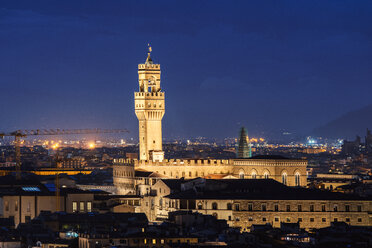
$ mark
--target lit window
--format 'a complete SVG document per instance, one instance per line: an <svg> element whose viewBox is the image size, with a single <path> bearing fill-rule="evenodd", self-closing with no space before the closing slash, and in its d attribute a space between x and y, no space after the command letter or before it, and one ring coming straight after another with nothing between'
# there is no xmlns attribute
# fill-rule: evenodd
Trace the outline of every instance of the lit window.
<svg viewBox="0 0 372 248"><path fill-rule="evenodd" d="M87 212L92 212L92 202L87 202Z"/></svg>
<svg viewBox="0 0 372 248"><path fill-rule="evenodd" d="M77 212L77 203L75 200L72 204L72 210L73 212Z"/></svg>
<svg viewBox="0 0 372 248"><path fill-rule="evenodd" d="M295 186L300 186L300 174L298 171L295 175Z"/></svg>
<svg viewBox="0 0 372 248"><path fill-rule="evenodd" d="M15 204L15 211L18 211L18 201L16 199Z"/></svg>
<svg viewBox="0 0 372 248"><path fill-rule="evenodd" d="M282 175L282 183L286 185L287 185L287 174L284 172Z"/></svg>
<svg viewBox="0 0 372 248"><path fill-rule="evenodd" d="M156 239L152 239L152 244L156 244Z"/></svg>
<svg viewBox="0 0 372 248"><path fill-rule="evenodd" d="M85 203L84 202L80 202L79 210L83 212L84 210L85 212Z"/></svg>

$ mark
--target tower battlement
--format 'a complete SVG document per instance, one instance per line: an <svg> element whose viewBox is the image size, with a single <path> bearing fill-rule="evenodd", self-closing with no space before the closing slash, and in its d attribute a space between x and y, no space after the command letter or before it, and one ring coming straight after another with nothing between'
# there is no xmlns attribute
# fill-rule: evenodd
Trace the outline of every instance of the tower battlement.
<svg viewBox="0 0 372 248"><path fill-rule="evenodd" d="M161 162L160 162L149 160L135 160L135 166L149 166L153 165L162 166L196 166L194 165L203 166L209 166L228 165L232 165L234 161L230 160L209 159L165 159Z"/></svg>

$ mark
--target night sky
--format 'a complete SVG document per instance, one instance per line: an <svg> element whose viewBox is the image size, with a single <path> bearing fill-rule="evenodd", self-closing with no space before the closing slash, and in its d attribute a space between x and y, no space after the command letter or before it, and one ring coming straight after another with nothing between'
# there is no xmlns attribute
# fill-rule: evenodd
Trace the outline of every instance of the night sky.
<svg viewBox="0 0 372 248"><path fill-rule="evenodd" d="M138 91L137 64L145 62L148 42L153 48L152 59L162 65L162 87L166 94L166 112L163 122L164 138L205 136L218 138L237 136L240 126L246 126L250 134L271 137L287 132L306 135L313 129L347 112L372 103L372 1L324 1L199 1L121 1L117 0L93 1L12 0L0 2L0 131L37 128L128 128L132 133L126 137L137 137L137 121L134 111L134 91Z"/></svg>

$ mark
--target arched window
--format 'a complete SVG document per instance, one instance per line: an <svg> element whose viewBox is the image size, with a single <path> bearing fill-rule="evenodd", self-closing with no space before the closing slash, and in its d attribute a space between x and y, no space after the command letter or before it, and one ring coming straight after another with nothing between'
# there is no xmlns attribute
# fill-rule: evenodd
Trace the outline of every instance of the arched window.
<svg viewBox="0 0 372 248"><path fill-rule="evenodd" d="M227 203L227 208L228 210L232 210L232 204L231 203Z"/></svg>
<svg viewBox="0 0 372 248"><path fill-rule="evenodd" d="M251 176L252 179L256 179L257 175L256 171L252 171Z"/></svg>
<svg viewBox="0 0 372 248"><path fill-rule="evenodd" d="M239 174L239 178L242 179L244 179L244 172L240 172Z"/></svg>
<svg viewBox="0 0 372 248"><path fill-rule="evenodd" d="M213 210L217 210L218 208L218 206L216 202L213 202L212 204L212 208Z"/></svg>
<svg viewBox="0 0 372 248"><path fill-rule="evenodd" d="M199 205L197 205L199 210L203 209L203 205L200 201L198 204Z"/></svg>
<svg viewBox="0 0 372 248"><path fill-rule="evenodd" d="M284 172L282 174L282 183L286 185L287 185L287 174L288 173Z"/></svg>
<svg viewBox="0 0 372 248"><path fill-rule="evenodd" d="M264 173L264 179L269 179L269 174L266 170Z"/></svg>
<svg viewBox="0 0 372 248"><path fill-rule="evenodd" d="M300 174L301 173L297 172L295 174L295 186L300 186Z"/></svg>

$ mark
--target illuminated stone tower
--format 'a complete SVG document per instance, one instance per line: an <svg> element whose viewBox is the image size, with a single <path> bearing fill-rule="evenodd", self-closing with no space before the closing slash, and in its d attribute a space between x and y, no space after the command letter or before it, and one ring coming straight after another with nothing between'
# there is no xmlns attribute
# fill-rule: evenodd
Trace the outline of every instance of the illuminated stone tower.
<svg viewBox="0 0 372 248"><path fill-rule="evenodd" d="M151 58L151 48L150 46L148 54L145 64L138 64L139 86L139 92L135 92L135 112L139 122L139 159L142 160L162 161L164 158L164 153L162 150L162 121L165 111L165 96L160 87L160 64L154 64Z"/></svg>

